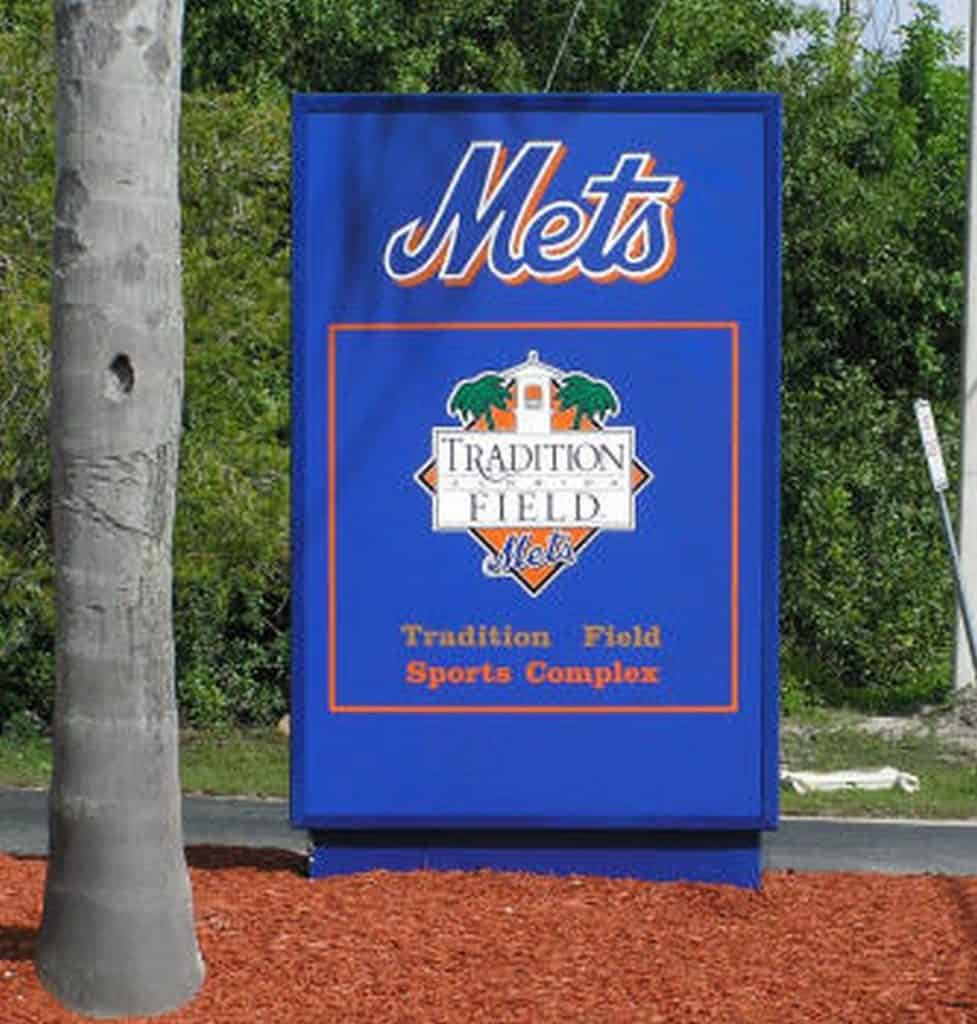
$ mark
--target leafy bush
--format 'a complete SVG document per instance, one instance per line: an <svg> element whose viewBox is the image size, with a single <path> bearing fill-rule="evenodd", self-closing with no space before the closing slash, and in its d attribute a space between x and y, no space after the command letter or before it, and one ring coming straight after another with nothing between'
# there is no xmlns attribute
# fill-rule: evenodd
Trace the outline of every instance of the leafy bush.
<svg viewBox="0 0 977 1024"><path fill-rule="evenodd" d="M336 92L415 92L540 91L546 85L575 4L575 0L442 0L420 4L409 0L361 0L352 4L324 0L186 0L184 83L187 88ZM766 87L781 40L792 32L817 20L815 16L787 0L686 0L655 15L655 30L639 48L652 15L647 6L626 0L592 0L576 13L572 35L552 84L554 90L611 92L626 75L629 90L740 90Z"/></svg>
<svg viewBox="0 0 977 1024"><path fill-rule="evenodd" d="M195 724L262 724L284 712L287 689L289 402L289 162L287 106L277 99L253 103L236 94L219 98L187 97L181 157L186 321L186 398L175 538L175 611L179 697L185 717Z"/></svg>
<svg viewBox="0 0 977 1024"><path fill-rule="evenodd" d="M50 518L49 479L46 449L49 372L49 310L48 261L53 184L52 66L45 26L50 25L50 11L37 11L38 5L8 2L0 11L0 725L16 711L50 715L54 620L49 526Z"/></svg>
<svg viewBox="0 0 977 1024"><path fill-rule="evenodd" d="M11 711L26 707L45 715L50 711L53 628L52 571L49 533L50 507L46 441L49 368L46 335L47 306L41 301L3 300L4 285L0 284L0 419L3 435L0 445L0 724ZM13 273L8 276L12 293L20 287L11 281L20 275Z"/></svg>
<svg viewBox="0 0 977 1024"><path fill-rule="evenodd" d="M792 684L806 677L825 700L893 710L941 699L951 679L953 593L951 575L909 396L886 397L864 368L837 365L835 373L814 379L806 388L786 393L784 410L783 475L784 570L782 592L783 653L785 674ZM937 410L951 465L955 464L957 419L951 406Z"/></svg>
<svg viewBox="0 0 977 1024"><path fill-rule="evenodd" d="M834 700L891 709L934 699L947 688L953 615L950 577L912 418L911 397L931 396L954 467L968 84L932 6L922 5L897 53L861 53L847 28L784 0L695 0L666 6L640 54L649 11L625 0L596 0L583 6L553 88L612 91L629 68L628 89L777 89L785 98L782 646L786 705ZM288 388L289 156L287 90L531 90L543 87L575 3L569 0L450 0L434 5L395 0L188 0L181 151L187 357L184 433L175 535L175 618L178 694L185 721L206 726L272 722L287 706L289 397ZM16 714L50 715L54 627L46 451L50 245L53 181L52 5L31 0L0 0L0 725ZM783 38L801 28L800 49L784 57Z"/></svg>
<svg viewBox="0 0 977 1024"><path fill-rule="evenodd" d="M786 109L784 205L784 360L788 390L806 389L811 376L825 373L839 362L865 367L886 393L913 391L956 400L958 382L967 137L967 88L965 71L949 62L954 50L932 7L926 7L908 29L903 51L891 57L859 54L851 37L822 35L792 64Z"/></svg>
<svg viewBox="0 0 977 1024"><path fill-rule="evenodd" d="M175 622L178 686L183 717L196 723L268 723L286 708L288 592L288 161L287 110L282 102L253 105L238 97L186 99L182 141L186 338L186 400L175 534ZM53 202L53 80L49 16L44 27L19 20L16 30L0 35L0 499L0 724L19 711L50 717L53 688L54 615L47 432L50 228Z"/></svg>
<svg viewBox="0 0 977 1024"><path fill-rule="evenodd" d="M821 32L792 65L787 110L784 200L784 320L782 653L788 692L892 709L935 699L948 687L953 629L952 581L918 443L911 402L919 394L933 399L952 468L956 452L966 144L966 78L952 62L953 40L940 29L935 9L923 4L899 52L890 56L858 54L852 35Z"/></svg>

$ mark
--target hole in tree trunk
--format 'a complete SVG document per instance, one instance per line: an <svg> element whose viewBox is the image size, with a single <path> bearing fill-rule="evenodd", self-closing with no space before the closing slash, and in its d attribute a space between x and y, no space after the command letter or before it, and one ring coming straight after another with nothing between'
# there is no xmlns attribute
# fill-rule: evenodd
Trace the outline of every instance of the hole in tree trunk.
<svg viewBox="0 0 977 1024"><path fill-rule="evenodd" d="M118 354L112 361L109 368L109 397L118 400L130 394L134 385L134 371L129 357L124 354Z"/></svg>

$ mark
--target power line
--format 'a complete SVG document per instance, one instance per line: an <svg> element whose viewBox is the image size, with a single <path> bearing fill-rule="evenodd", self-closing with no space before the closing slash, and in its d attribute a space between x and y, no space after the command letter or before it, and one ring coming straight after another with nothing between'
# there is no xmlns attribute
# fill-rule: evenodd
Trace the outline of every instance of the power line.
<svg viewBox="0 0 977 1024"><path fill-rule="evenodd" d="M563 56L577 17L584 4L584 0L578 0L569 20L561 43L551 68L543 92L549 92L551 86L556 72Z"/></svg>
<svg viewBox="0 0 977 1024"><path fill-rule="evenodd" d="M667 4L668 0L662 0L650 19L649 23L638 47L627 69L618 84L617 91L622 92L625 83L630 76L647 43L656 24Z"/></svg>

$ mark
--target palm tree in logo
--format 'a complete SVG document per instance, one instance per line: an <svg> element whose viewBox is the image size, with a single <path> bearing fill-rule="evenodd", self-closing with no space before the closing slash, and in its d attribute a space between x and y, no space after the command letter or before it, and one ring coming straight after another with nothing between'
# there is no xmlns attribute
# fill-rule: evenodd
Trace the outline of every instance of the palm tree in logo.
<svg viewBox="0 0 977 1024"><path fill-rule="evenodd" d="M467 427L484 417L488 429L494 431L496 427L492 412L493 407L501 411L505 411L511 392L511 382L507 382L497 374L487 372L476 378L460 382L453 390L449 399L448 408L450 413L458 415Z"/></svg>
<svg viewBox="0 0 977 1024"><path fill-rule="evenodd" d="M583 374L570 374L562 379L558 387L557 397L563 409L575 408L575 412L572 429L580 429L583 416L587 416L593 424L600 427L608 416L616 416L620 410L619 402L613 389L604 381L591 378Z"/></svg>

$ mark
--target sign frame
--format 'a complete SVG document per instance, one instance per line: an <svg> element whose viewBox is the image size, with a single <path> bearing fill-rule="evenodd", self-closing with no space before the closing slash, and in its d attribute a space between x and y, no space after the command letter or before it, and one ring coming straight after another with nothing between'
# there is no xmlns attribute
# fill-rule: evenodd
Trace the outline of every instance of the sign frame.
<svg viewBox="0 0 977 1024"><path fill-rule="evenodd" d="M292 486L292 658L291 817L293 825L313 833L312 875L319 875L378 866L498 866L734 881L754 886L759 881L759 831L776 828L778 819L778 586L780 306L780 99L771 94L547 95L524 96L458 96L302 95L293 97ZM736 714L740 709L739 648L741 637L737 527L742 514L740 486L740 321L682 318L531 320L536 332L604 329L725 331L730 344L732 457L730 642L731 672L728 701L710 704L584 706L566 705L416 706L349 699L337 666L335 623L342 590L335 577L335 514L326 530L313 526L325 507L332 507L337 491L335 454L327 458L325 479L310 475L309 465L322 466L317 448L335 453L336 436L337 347L355 335L451 329L460 332L527 325L524 321L462 319L377 321L340 317L310 329L308 309L319 286L308 260L317 205L310 200L310 126L312 119L379 115L430 116L510 109L526 114L578 112L660 114L757 114L763 123L764 233L762 336L763 411L756 471L762 479L760 508L758 588L762 607L753 618L760 625L754 669L763 678L757 686L758 804L746 813L650 813L640 821L602 821L584 816L523 817L365 814L323 814L317 807L309 767L320 739L315 722L321 714L363 720L373 716L393 716L404 722L445 715L505 720L597 715L601 719ZM327 707L309 698L327 665ZM326 655L312 655L326 622ZM330 566L324 584L321 566Z"/></svg>

